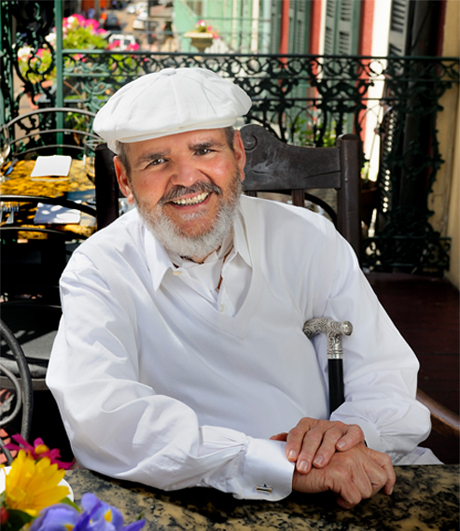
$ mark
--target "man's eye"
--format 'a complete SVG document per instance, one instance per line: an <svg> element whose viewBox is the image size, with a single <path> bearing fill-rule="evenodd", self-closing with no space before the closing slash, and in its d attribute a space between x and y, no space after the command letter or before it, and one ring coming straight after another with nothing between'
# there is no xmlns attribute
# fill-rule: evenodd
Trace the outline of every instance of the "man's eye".
<svg viewBox="0 0 460 531"><path fill-rule="evenodd" d="M196 153L199 155L205 155L211 153L212 150L208 148L200 148L202 149L198 149Z"/></svg>
<svg viewBox="0 0 460 531"><path fill-rule="evenodd" d="M167 160L163 158L158 158L160 159L155 159L149 162L149 166L156 166L165 162Z"/></svg>

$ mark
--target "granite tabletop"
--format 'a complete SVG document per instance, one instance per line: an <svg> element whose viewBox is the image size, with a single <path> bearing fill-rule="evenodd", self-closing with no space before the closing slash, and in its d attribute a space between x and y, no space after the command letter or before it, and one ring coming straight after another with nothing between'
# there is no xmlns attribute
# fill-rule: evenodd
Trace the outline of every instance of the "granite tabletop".
<svg viewBox="0 0 460 531"><path fill-rule="evenodd" d="M195 488L172 492L164 492L137 484L117 481L86 470L72 470L65 475L73 490L77 504L85 492L94 492L101 500L119 508L124 515L126 523L134 521L141 512L146 521L145 531L207 530L220 531L320 530L349 531L431 530L456 531L460 529L459 514L460 501L459 490L460 465L396 467L397 481L392 495L377 494L374 498L364 501L352 510L343 510L337 506L332 494L306 495L295 493L280 502L237 500L231 496L211 489Z"/></svg>

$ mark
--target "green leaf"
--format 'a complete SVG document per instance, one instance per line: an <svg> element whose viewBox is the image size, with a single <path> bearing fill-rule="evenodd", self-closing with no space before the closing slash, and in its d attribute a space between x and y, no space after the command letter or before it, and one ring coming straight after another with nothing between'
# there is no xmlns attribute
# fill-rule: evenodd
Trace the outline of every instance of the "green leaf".
<svg viewBox="0 0 460 531"><path fill-rule="evenodd" d="M25 512L17 510L9 509L8 512L9 517L6 523L2 525L2 531L19 531L23 526L32 521L35 518Z"/></svg>
<svg viewBox="0 0 460 531"><path fill-rule="evenodd" d="M80 508L71 500L67 497L60 501L62 502L59 502L70 506L77 510L79 512L80 512Z"/></svg>

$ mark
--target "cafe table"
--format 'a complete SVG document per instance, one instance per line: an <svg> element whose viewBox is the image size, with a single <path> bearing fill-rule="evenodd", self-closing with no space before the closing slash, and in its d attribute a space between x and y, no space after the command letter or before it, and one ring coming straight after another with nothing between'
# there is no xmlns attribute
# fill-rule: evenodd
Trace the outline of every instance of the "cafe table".
<svg viewBox="0 0 460 531"><path fill-rule="evenodd" d="M72 201L86 203L93 201L95 196L94 184L87 178L82 160L72 159L69 175L65 177L30 177L35 165L35 160L21 160L16 163L13 170L0 185L2 195L41 196L53 198L62 197ZM75 234L76 238L89 236L96 230L96 221L94 217L82 211L79 223L70 223L61 225L53 223L52 227ZM21 202L19 211L14 215L15 226L19 225L25 229L29 227L44 228L45 225L36 224L34 220L36 209L36 205ZM32 238L47 237L43 235L33 235L29 232L25 237ZM5 225L7 217L4 213L1 224Z"/></svg>
<svg viewBox="0 0 460 531"><path fill-rule="evenodd" d="M71 470L66 473L66 479L73 490L77 505L84 493L91 492L107 503L118 508L124 515L125 523L133 522L141 513L146 522L144 531L186 531L190 530L237 531L306 530L363 531L430 530L455 531L459 530L459 465L426 465L418 466L395 467L397 480L392 496L380 493L350 510L343 510L336 503L332 493L309 495L294 493L285 499L277 502L238 500L231 495L204 488L195 488L166 492L133 483L111 479L88 470Z"/></svg>

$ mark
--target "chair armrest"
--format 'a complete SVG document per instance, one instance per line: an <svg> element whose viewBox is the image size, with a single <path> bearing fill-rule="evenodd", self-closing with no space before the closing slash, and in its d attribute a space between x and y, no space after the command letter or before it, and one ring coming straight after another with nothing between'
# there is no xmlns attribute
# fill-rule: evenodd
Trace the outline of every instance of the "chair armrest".
<svg viewBox="0 0 460 531"><path fill-rule="evenodd" d="M418 388L416 399L428 408L430 412L432 425L433 430L442 435L452 439L460 439L460 416L451 411L427 395Z"/></svg>

